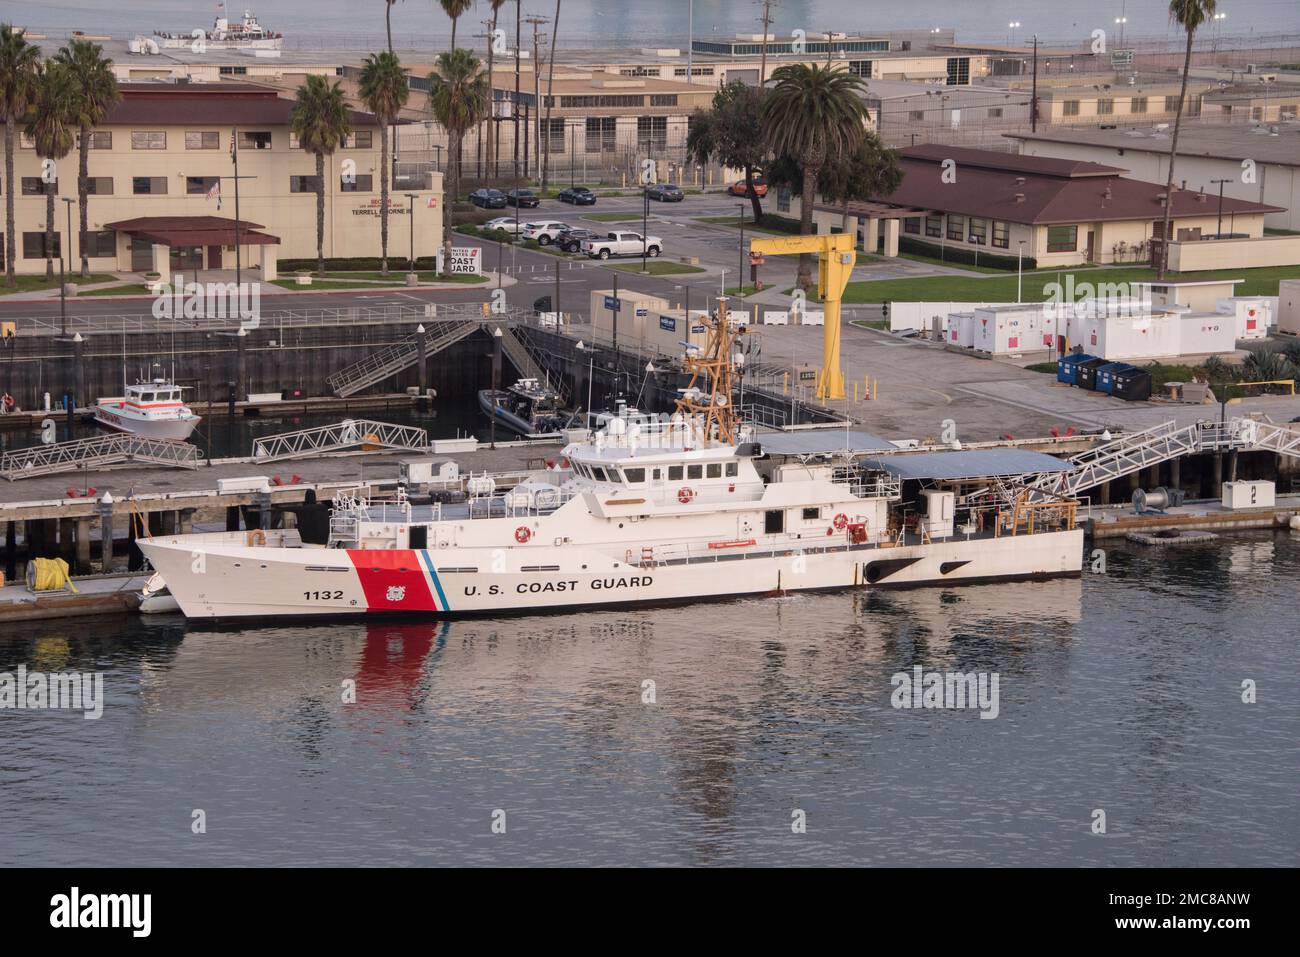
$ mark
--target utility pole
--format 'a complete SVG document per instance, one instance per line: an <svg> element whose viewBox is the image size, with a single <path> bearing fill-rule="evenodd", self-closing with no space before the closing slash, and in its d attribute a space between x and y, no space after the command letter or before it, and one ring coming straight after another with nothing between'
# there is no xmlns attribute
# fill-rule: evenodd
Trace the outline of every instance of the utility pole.
<svg viewBox="0 0 1300 957"><path fill-rule="evenodd" d="M689 85L693 80L693 0L688 0L688 42L687 57L686 80Z"/></svg>
<svg viewBox="0 0 1300 957"><path fill-rule="evenodd" d="M763 28L763 36L761 50L761 60L759 85L760 89L765 86L766 78L766 65L768 42L768 32L771 21L770 12L771 0L762 0L763 14L761 21Z"/></svg>
<svg viewBox="0 0 1300 957"><path fill-rule="evenodd" d="M1038 66L1038 39L1036 33L1033 37L1033 46L1031 100L1031 132L1036 132L1038 113L1037 88Z"/></svg>
<svg viewBox="0 0 1300 957"><path fill-rule="evenodd" d="M1222 238L1222 213L1224 193L1224 184L1235 180L1222 178L1211 180L1211 183L1219 185L1218 209L1216 231L1216 239Z"/></svg>
<svg viewBox="0 0 1300 957"><path fill-rule="evenodd" d="M522 0L516 0L516 41L514 54L515 64L515 78L514 101L512 105L512 115L514 131L513 170L514 180L518 182L520 174L519 106L520 94L520 65L521 43L521 6Z"/></svg>
<svg viewBox="0 0 1300 957"><path fill-rule="evenodd" d="M541 116L540 101L540 78L538 65L540 58L540 43L538 27L543 24L549 22L549 18L534 15L524 20L532 26L533 38L534 104L529 124L538 124ZM540 142L540 130L529 130L533 135L533 170L540 174L541 161Z"/></svg>

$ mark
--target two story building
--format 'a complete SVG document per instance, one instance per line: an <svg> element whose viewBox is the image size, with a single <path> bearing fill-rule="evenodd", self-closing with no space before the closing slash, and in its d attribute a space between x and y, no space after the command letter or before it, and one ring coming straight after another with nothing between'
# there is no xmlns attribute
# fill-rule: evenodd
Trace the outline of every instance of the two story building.
<svg viewBox="0 0 1300 957"><path fill-rule="evenodd" d="M317 247L315 157L301 148L289 126L294 101L272 90L227 81L218 83L123 82L123 99L91 135L89 159L89 227L87 249L92 271L233 270L237 242L243 267L259 269L262 280L275 279L278 260L315 258ZM326 158L324 252L326 258L380 256L380 131L372 114L351 112L352 133L340 149ZM31 142L24 134L15 153L16 232L0 241L14 243L17 272L44 273L47 256L62 256L70 211L73 233L67 249L75 268L81 257L77 209L77 149L56 163L51 183ZM391 185L389 257L399 263L411 253L410 216L414 216L414 255L432 255L442 240L442 174L424 173ZM53 249L46 250L46 189L73 201L73 209L57 202ZM235 221L234 147L238 148L239 223Z"/></svg>

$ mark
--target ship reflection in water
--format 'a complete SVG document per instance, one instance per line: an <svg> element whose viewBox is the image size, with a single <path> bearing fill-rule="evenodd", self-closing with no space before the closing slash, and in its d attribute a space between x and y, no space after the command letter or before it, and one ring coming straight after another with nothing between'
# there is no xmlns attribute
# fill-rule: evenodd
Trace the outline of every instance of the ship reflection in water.
<svg viewBox="0 0 1300 957"><path fill-rule="evenodd" d="M1299 576L1300 548L1281 537L1275 549L1246 548L1154 561L1146 553L1111 550L1109 575L1077 580L746 600L691 607L447 622L393 620L259 628L194 628L175 618L20 631L0 640L0 668L106 669L104 718L24 711L3 713L7 756L0 770L0 813L10 822L0 864L980 864L1281 863L1295 859L1297 826L1287 810L1293 779L1276 759L1300 734L1294 711L1239 703L1240 678L1267 674L1276 685L1296 682L1282 630L1266 624L1270 596L1289 596ZM997 720L981 720L978 710L895 709L891 676L913 669L1000 675ZM1091 811L1107 808L1109 835L1091 834ZM1231 592L1207 588L1207 573L1233 576ZM193 810L205 811L207 833L190 833ZM806 812L807 834L791 833L795 809ZM496 809L505 810L506 834L490 830Z"/></svg>

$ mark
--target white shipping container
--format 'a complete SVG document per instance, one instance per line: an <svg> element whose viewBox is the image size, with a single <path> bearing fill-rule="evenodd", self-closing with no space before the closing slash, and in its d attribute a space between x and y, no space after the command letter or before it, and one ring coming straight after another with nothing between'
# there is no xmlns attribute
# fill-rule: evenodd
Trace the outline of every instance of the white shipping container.
<svg viewBox="0 0 1300 957"><path fill-rule="evenodd" d="M1235 333L1237 339L1266 339L1268 327L1272 324L1270 320L1271 309L1268 300L1261 297L1234 297L1217 300L1216 307L1218 313L1234 317Z"/></svg>
<svg viewBox="0 0 1300 957"><path fill-rule="evenodd" d="M1179 355L1196 355L1231 352L1235 349L1236 337L1235 321L1230 317L1214 313L1192 313L1177 317L1181 324L1180 336L1181 346Z"/></svg>
<svg viewBox="0 0 1300 957"><path fill-rule="evenodd" d="M973 313L953 313L948 318L947 341L951 344L963 348L971 348L973 344L975 323L975 317Z"/></svg>
<svg viewBox="0 0 1300 957"><path fill-rule="evenodd" d="M1260 508L1275 507L1275 483L1271 481L1237 481L1222 483L1223 507L1230 509Z"/></svg>
<svg viewBox="0 0 1300 957"><path fill-rule="evenodd" d="M1294 335L1300 335L1300 280L1282 280L1279 284L1279 302L1275 312L1278 331Z"/></svg>

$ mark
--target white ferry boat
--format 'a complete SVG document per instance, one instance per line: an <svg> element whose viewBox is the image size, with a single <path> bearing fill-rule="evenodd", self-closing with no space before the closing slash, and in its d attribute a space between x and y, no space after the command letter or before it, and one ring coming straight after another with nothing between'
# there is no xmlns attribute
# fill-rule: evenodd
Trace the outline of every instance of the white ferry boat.
<svg viewBox="0 0 1300 957"><path fill-rule="evenodd" d="M186 441L202 419L183 402L181 388L164 378L155 378L148 382L140 382L126 387L124 397L99 397L94 408L94 420L103 426L148 438Z"/></svg>
<svg viewBox="0 0 1300 957"><path fill-rule="evenodd" d="M628 418L613 418L587 442L567 446L560 461L501 494L484 478L471 479L465 503L414 505L402 491L381 502L364 486L336 495L327 543L305 544L295 529L157 536L138 542L187 617L224 618L402 613L439 617L689 601L822 590L1074 576L1081 574L1083 543L1072 500L1021 495L1012 500L990 488L972 490L957 507L956 492L931 489L914 496L927 504L923 515L904 496L902 479L881 468L838 455L768 454L738 422L731 404L734 342L745 330L727 323L724 304L710 325L709 349L686 360L694 376L670 421L644 424Z"/></svg>
<svg viewBox="0 0 1300 957"><path fill-rule="evenodd" d="M187 33L174 33L156 30L154 36L159 45L166 49L194 49L197 42L208 49L233 49L278 50L283 46L283 34L268 31L262 27L257 18L249 9L245 11L241 22L231 23L223 12L225 6L219 5L213 28L207 31L196 29Z"/></svg>

